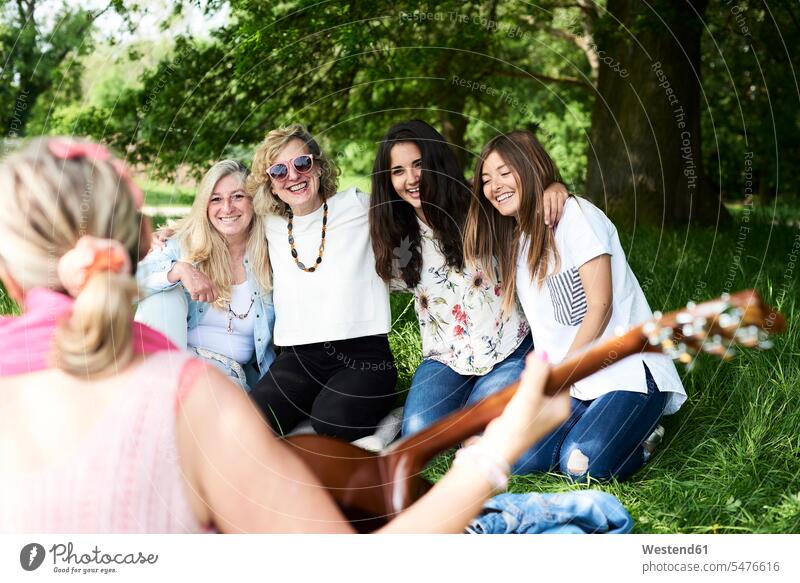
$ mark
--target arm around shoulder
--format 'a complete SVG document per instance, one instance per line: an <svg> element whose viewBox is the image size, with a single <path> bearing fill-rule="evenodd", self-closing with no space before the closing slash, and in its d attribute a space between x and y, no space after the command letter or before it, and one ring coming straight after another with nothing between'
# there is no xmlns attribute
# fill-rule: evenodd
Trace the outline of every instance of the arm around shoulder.
<svg viewBox="0 0 800 583"><path fill-rule="evenodd" d="M170 278L170 273L180 260L181 252L179 242L169 239L162 250L153 250L140 261L137 267L136 279L139 286L145 296L172 288L179 283L180 278L176 278L174 273Z"/></svg>

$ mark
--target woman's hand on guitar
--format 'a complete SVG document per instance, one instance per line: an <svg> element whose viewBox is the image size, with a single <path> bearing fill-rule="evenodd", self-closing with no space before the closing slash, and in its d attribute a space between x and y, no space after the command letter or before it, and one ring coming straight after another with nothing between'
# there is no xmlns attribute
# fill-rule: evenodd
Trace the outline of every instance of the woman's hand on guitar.
<svg viewBox="0 0 800 583"><path fill-rule="evenodd" d="M567 419L570 413L570 399L568 391L562 391L559 395L551 397L544 394L544 389L550 370L546 353L537 351L527 357L526 364L516 393L506 406L501 416L490 423L481 439L482 445L497 453L511 465L530 447Z"/></svg>

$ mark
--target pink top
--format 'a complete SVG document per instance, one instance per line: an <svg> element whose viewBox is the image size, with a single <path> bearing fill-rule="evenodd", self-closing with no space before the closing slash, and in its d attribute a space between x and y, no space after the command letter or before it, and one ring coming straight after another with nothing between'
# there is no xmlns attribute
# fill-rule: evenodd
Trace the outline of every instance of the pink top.
<svg viewBox="0 0 800 583"><path fill-rule="evenodd" d="M198 533L208 531L195 518L191 509L179 462L176 437L176 407L179 397L180 376L193 376L195 366L205 366L181 352L162 351L148 358L140 365L126 388L104 414L77 450L59 464L28 474L0 475L0 533Z"/></svg>
<svg viewBox="0 0 800 583"><path fill-rule="evenodd" d="M68 315L74 302L71 297L45 288L35 288L26 294L22 316L0 316L0 376L8 376L33 372L49 368L48 360L52 344L53 334L59 319ZM177 350L176 346L160 333L144 325L132 322L134 352L141 354L149 354L162 350Z"/></svg>
<svg viewBox="0 0 800 583"><path fill-rule="evenodd" d="M179 403L187 394L204 365L180 351L160 334L145 326L133 323L135 353L150 354L134 373L129 383L76 450L59 464L27 474L0 474L0 533L195 533L208 531L195 518L190 506L178 458L176 427L176 414ZM53 333L59 318L68 315L73 301L70 297L45 289L34 289L26 297L23 316L0 317L0 376L23 374L46 369Z"/></svg>

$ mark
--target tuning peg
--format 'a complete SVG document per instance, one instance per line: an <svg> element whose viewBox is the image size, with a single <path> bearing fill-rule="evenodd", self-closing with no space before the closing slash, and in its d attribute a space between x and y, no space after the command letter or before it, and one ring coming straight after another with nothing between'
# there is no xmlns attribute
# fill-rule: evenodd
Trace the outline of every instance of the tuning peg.
<svg viewBox="0 0 800 583"><path fill-rule="evenodd" d="M737 343L749 348L756 346L759 342L759 327L752 325L736 329L734 334L734 338Z"/></svg>
<svg viewBox="0 0 800 583"><path fill-rule="evenodd" d="M773 348L774 344L769 338L769 334L763 330L759 329L757 330L758 337L758 343L757 348L761 350L767 350Z"/></svg>

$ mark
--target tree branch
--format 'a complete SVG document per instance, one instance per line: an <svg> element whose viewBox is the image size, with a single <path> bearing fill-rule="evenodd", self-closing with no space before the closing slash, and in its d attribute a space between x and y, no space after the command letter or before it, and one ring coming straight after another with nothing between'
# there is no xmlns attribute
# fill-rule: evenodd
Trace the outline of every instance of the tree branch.
<svg viewBox="0 0 800 583"><path fill-rule="evenodd" d="M538 73L517 71L495 71L491 74L500 76L529 79L536 79L550 83L558 83L574 85L588 91L593 90L593 86L580 79L572 77L554 77Z"/></svg>

